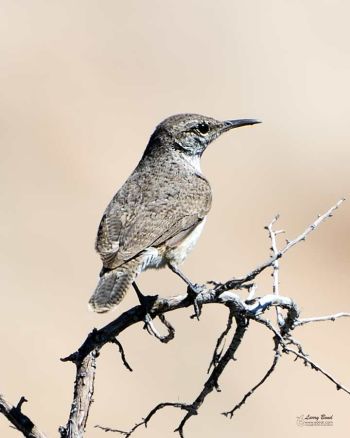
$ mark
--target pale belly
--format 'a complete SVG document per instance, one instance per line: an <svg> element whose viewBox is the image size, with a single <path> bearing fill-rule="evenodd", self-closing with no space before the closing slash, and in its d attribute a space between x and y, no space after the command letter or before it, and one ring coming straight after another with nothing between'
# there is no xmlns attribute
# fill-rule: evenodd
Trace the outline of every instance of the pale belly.
<svg viewBox="0 0 350 438"><path fill-rule="evenodd" d="M177 266L181 265L188 255L192 250L197 242L201 234L206 221L206 217L198 226L175 247L166 249L160 249L152 247L145 250L143 254L144 258L140 268L139 273L145 270L154 268L158 269L166 266L169 261Z"/></svg>
<svg viewBox="0 0 350 438"><path fill-rule="evenodd" d="M177 246L171 249L166 252L166 258L177 266L181 264L192 250L197 242L203 230L207 218L205 218L181 243Z"/></svg>

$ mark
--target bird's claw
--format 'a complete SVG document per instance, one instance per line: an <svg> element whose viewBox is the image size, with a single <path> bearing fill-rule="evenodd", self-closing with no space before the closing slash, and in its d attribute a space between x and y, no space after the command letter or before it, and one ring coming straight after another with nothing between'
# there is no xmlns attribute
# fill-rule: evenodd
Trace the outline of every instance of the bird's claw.
<svg viewBox="0 0 350 438"><path fill-rule="evenodd" d="M196 317L198 321L199 321L201 313L201 307L202 307L199 303L196 296L195 296L193 304L194 308L194 314L190 317L192 318Z"/></svg>
<svg viewBox="0 0 350 438"><path fill-rule="evenodd" d="M194 315L191 315L191 319L196 317L198 321L201 313L201 306L198 301L198 297L200 294L204 289L202 285L196 284L192 284L188 286L187 291L188 295L191 299L193 301L194 311Z"/></svg>
<svg viewBox="0 0 350 438"><path fill-rule="evenodd" d="M187 293L190 298L195 299L199 293L200 294L203 290L203 286L198 284L190 284L189 286L188 284Z"/></svg>

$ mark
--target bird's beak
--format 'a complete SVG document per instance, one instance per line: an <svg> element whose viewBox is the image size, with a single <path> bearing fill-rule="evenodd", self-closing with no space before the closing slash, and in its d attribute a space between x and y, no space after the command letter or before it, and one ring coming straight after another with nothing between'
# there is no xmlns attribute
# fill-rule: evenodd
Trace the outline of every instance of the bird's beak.
<svg viewBox="0 0 350 438"><path fill-rule="evenodd" d="M255 119L240 119L236 120L230 120L226 121L223 123L222 132L225 132L229 130L243 126L250 125L258 124L259 123L263 123L259 120Z"/></svg>

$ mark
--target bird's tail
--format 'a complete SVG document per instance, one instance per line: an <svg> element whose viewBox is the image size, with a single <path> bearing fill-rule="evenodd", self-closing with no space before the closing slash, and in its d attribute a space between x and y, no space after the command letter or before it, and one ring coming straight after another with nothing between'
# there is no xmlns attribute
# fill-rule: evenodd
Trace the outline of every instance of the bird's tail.
<svg viewBox="0 0 350 438"><path fill-rule="evenodd" d="M136 278L140 270L140 260L134 259L115 269L103 273L95 290L89 301L89 308L94 311L100 313L106 312L110 310L121 302L131 284Z"/></svg>

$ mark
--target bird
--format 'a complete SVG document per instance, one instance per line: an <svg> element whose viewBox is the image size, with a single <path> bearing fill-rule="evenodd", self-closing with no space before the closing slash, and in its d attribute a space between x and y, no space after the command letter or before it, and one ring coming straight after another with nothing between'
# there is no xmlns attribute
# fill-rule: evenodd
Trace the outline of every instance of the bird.
<svg viewBox="0 0 350 438"><path fill-rule="evenodd" d="M190 291L197 292L196 287L179 268L195 245L202 231L212 204L212 192L210 184L201 171L200 160L208 145L224 133L234 128L261 123L256 119L241 119L221 121L203 115L187 113L174 115L167 118L156 127L136 168L112 199L104 212L98 229L95 248L101 258L103 265L98 283L89 301L90 309L101 314L114 308L121 302L129 288L133 286L141 301L142 295L136 284L136 279L140 273L148 269L158 269L167 266L186 283Z"/></svg>

